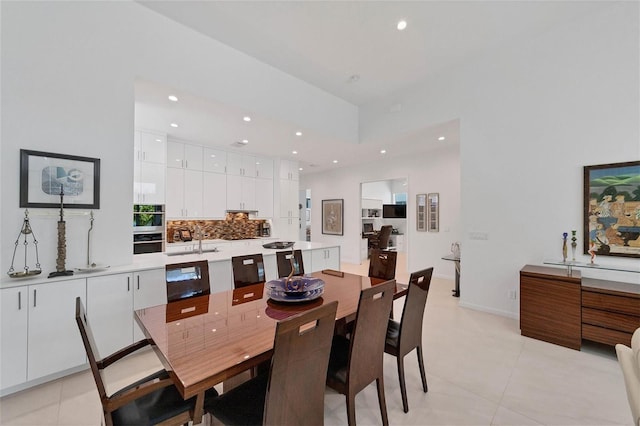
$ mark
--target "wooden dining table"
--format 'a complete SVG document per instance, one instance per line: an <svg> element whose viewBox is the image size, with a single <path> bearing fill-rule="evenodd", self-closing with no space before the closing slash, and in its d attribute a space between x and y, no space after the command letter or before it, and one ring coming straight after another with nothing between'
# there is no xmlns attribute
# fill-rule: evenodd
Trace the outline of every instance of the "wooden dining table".
<svg viewBox="0 0 640 426"><path fill-rule="evenodd" d="M333 301L339 301L336 316L337 324L349 322L355 318L361 290L386 282L386 280L329 270L311 274L325 282L324 291L321 297L305 303L283 303L270 300L264 283L213 294L186 299L135 311L135 318L180 392L185 399L197 396L193 417L195 424L200 423L203 415L204 394L206 390L270 359L272 354L276 323L291 316ZM397 284L394 298L406 295L407 285Z"/></svg>

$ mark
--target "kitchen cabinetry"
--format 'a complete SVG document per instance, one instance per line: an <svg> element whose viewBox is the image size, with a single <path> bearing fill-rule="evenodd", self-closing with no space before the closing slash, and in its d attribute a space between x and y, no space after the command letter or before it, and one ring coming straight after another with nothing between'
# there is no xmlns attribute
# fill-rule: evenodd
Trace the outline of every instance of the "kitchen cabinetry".
<svg viewBox="0 0 640 426"><path fill-rule="evenodd" d="M7 288L0 291L0 370L0 388L4 389L25 382L27 374L28 309L28 287Z"/></svg>
<svg viewBox="0 0 640 426"><path fill-rule="evenodd" d="M204 171L203 174L202 212L202 216L208 218L224 218L226 214L227 204L226 205L227 195L227 176L224 174L209 172Z"/></svg>
<svg viewBox="0 0 640 426"><path fill-rule="evenodd" d="M233 276L231 259L227 260L215 261L209 261L209 275L210 279L211 293L215 293L233 289Z"/></svg>
<svg viewBox="0 0 640 426"><path fill-rule="evenodd" d="M329 269L340 270L340 247L331 247L333 248L315 249L311 251L311 272L315 272L320 271L325 269ZM305 263L305 271L307 270Z"/></svg>
<svg viewBox="0 0 640 426"><path fill-rule="evenodd" d="M74 316L75 312L75 298L80 297L86 304L86 279L75 279L66 281L33 285L28 287L29 294L28 309L28 344L27 380L32 380L85 364L86 360L86 355Z"/></svg>
<svg viewBox="0 0 640 426"><path fill-rule="evenodd" d="M255 181L255 209L258 211L257 216L263 218L269 218L273 217L273 206L274 194L273 179L265 179L257 178Z"/></svg>
<svg viewBox="0 0 640 426"><path fill-rule="evenodd" d="M210 172L222 174L226 174L227 160L227 152L220 150L204 147L203 150L203 170L206 172Z"/></svg>
<svg viewBox="0 0 640 426"><path fill-rule="evenodd" d="M133 311L160 304L166 303L166 283L164 269L156 269L152 270L87 278L87 313L100 357L106 356L119 350L144 337L133 317Z"/></svg>
<svg viewBox="0 0 640 426"><path fill-rule="evenodd" d="M165 178L166 156L166 136L158 134L139 131L134 131L134 183L133 200L134 204L164 204L165 200Z"/></svg>
<svg viewBox="0 0 640 426"><path fill-rule="evenodd" d="M244 176L227 174L227 201L226 205L228 210L255 210L255 178Z"/></svg>
<svg viewBox="0 0 640 426"><path fill-rule="evenodd" d="M181 142L169 140L167 143L167 166L171 168L180 168L190 170L194 170L203 171L203 147L195 145L187 144Z"/></svg>
<svg viewBox="0 0 640 426"><path fill-rule="evenodd" d="M254 156L237 154L235 153L227 153L227 166L226 171L228 175L242 176L249 177L256 177L256 159Z"/></svg>
<svg viewBox="0 0 640 426"><path fill-rule="evenodd" d="M255 176L256 178L265 179L273 179L274 165L272 159L261 157L255 157L255 163L256 171Z"/></svg>
<svg viewBox="0 0 640 426"><path fill-rule="evenodd" d="M294 161L280 159L280 167L279 172L281 180L288 180L299 181L299 172L298 163Z"/></svg>
<svg viewBox="0 0 640 426"><path fill-rule="evenodd" d="M167 188L166 214L167 218L177 218L200 217L203 215L203 172L199 171L167 167L167 174L168 183Z"/></svg>

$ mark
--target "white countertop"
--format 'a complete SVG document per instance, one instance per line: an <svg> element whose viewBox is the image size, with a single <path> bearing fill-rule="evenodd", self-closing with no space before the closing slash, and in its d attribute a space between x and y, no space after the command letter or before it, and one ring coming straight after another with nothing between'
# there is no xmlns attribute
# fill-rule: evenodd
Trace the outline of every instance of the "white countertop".
<svg viewBox="0 0 640 426"><path fill-rule="evenodd" d="M82 279L90 277L140 271L160 268L164 268L166 264L180 263L201 260L206 260L212 262L230 260L233 256L261 253L265 256L273 255L280 250L264 248L260 245L240 247L232 247L229 243L227 247L220 248L218 252L212 252L200 254L194 253L188 253L176 255L168 255L164 253L153 253L133 255L132 263L127 265L112 266L104 270L92 272L76 272L71 276L58 277L49 279L48 274L53 271L44 271L40 274L29 278L10 278L6 275L0 282L0 289L14 287L62 281L73 279ZM296 241L293 247L285 250L295 249L308 250L337 247L337 244L328 244L300 241ZM203 240L203 243L221 242L228 243L233 242L225 240ZM193 245L193 241L181 245ZM268 241L276 241L271 237Z"/></svg>

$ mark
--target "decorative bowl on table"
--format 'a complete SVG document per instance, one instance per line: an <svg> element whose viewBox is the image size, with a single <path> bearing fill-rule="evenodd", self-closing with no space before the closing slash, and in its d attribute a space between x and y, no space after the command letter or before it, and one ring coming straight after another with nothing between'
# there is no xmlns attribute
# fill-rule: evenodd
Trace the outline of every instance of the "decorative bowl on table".
<svg viewBox="0 0 640 426"><path fill-rule="evenodd" d="M289 278L281 278L277 280L273 280L266 283L267 293L270 299L278 302L293 303L306 302L314 300L322 296L325 284L323 280L314 277L300 276L296 276Z"/></svg>

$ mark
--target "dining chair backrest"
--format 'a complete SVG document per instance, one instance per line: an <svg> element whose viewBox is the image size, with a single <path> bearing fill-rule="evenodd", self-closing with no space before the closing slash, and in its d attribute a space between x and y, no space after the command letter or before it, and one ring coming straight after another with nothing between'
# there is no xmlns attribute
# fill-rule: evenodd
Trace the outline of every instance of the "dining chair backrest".
<svg viewBox="0 0 640 426"><path fill-rule="evenodd" d="M400 331L398 339L398 343L400 353L405 354L422 343L422 334L423 318L428 294L433 271L433 267L425 269L415 272L410 275L408 289L405 301L400 324Z"/></svg>
<svg viewBox="0 0 640 426"><path fill-rule="evenodd" d="M210 294L210 287L208 263L206 260L172 264L165 265L165 271L167 291L167 299L169 303L183 299Z"/></svg>
<svg viewBox="0 0 640 426"><path fill-rule="evenodd" d="M291 272L292 268L291 264L291 260L293 259L294 269L294 276L299 276L304 275L304 267L302 254L302 250L295 250L291 251L281 251L276 253L277 265L278 271L278 275L280 278L288 276Z"/></svg>
<svg viewBox="0 0 640 426"><path fill-rule="evenodd" d="M297 425L306 424L319 425L323 424L325 383L338 302L334 301L277 323L266 398L263 425Z"/></svg>
<svg viewBox="0 0 640 426"><path fill-rule="evenodd" d="M265 276L264 263L262 254L251 254L253 255L238 256L232 257L232 263L234 286L236 288L265 282Z"/></svg>
<svg viewBox="0 0 640 426"><path fill-rule="evenodd" d="M96 354L98 354L97 346L91 330L88 323L86 313L80 297L76 297L76 308L75 317L81 336L92 373L101 401L105 400L107 398L104 383L97 362Z"/></svg>
<svg viewBox="0 0 640 426"><path fill-rule="evenodd" d="M397 260L397 252L393 251L389 251L374 249L371 252L368 276L388 280L395 279L396 266Z"/></svg>
<svg viewBox="0 0 640 426"><path fill-rule="evenodd" d="M348 371L348 379L349 387L353 389L362 389L374 380L382 375L384 349L387 325L392 305L396 284L395 280L391 280L365 289L361 291L357 312L350 340Z"/></svg>
<svg viewBox="0 0 640 426"><path fill-rule="evenodd" d="M615 348L617 356L623 375L626 391L634 425L640 426L640 328L635 330L632 336L630 348L623 344L616 344Z"/></svg>

